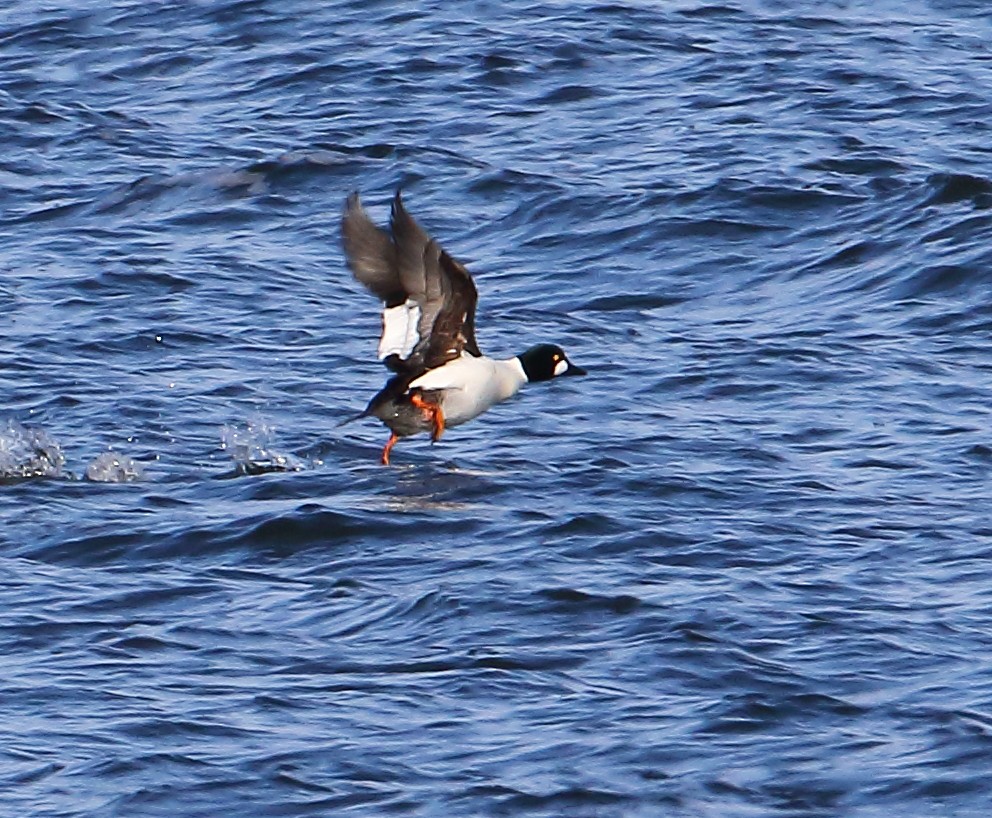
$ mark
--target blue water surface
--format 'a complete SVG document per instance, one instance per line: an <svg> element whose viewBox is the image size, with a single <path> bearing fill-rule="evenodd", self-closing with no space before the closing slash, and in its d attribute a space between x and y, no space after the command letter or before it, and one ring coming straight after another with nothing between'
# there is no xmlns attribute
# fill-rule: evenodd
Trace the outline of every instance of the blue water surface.
<svg viewBox="0 0 992 818"><path fill-rule="evenodd" d="M0 10L0 768L0 815L38 818L272 816L987 816L992 808L992 483L992 13L978 0L789 3L776 0L404 3L387 0L110 0L70 3L15 0ZM399 186L411 211L474 273L480 294L477 334L483 351L505 358L539 341L559 342L590 377L536 385L432 446L426 436L399 443L389 469L377 464L387 432L373 421L336 425L362 408L388 374L375 359L379 307L346 272L339 239L340 208L354 189L381 222Z"/></svg>

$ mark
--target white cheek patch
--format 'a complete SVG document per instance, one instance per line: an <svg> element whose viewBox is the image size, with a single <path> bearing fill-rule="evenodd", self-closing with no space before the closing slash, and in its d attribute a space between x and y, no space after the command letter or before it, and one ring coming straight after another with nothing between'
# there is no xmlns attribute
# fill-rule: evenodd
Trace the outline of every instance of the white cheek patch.
<svg viewBox="0 0 992 818"><path fill-rule="evenodd" d="M392 354L396 354L405 359L416 345L418 338L417 327L421 312L419 305L415 301L407 300L404 304L384 309L382 315L382 333L378 349L378 359L383 359Z"/></svg>
<svg viewBox="0 0 992 818"><path fill-rule="evenodd" d="M554 376L556 377L564 374L568 370L569 366L567 361L563 359L556 364L554 370Z"/></svg>

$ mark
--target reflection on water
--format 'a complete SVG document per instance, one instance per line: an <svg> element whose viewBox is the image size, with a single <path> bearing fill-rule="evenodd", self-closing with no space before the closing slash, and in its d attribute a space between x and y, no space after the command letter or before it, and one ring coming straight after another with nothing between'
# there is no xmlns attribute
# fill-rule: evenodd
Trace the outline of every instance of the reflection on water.
<svg viewBox="0 0 992 818"><path fill-rule="evenodd" d="M502 491L493 478L495 474L477 470L463 469L451 463L432 462L433 458L425 463L409 464L389 467L395 470L395 491L387 501L387 508L396 511L472 511L475 516L489 516L488 510L492 504L485 501ZM497 510L493 508L490 513L496 514Z"/></svg>

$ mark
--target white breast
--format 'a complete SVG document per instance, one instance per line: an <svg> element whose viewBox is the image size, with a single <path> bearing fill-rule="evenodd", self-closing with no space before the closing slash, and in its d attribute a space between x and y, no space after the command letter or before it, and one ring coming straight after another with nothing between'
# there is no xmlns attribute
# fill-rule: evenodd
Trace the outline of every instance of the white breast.
<svg viewBox="0 0 992 818"><path fill-rule="evenodd" d="M498 360L464 355L438 368L430 371L411 383L411 388L418 387L427 390L442 390L441 407L445 416L446 425L455 426L472 419L496 404L515 395L527 379L518 359Z"/></svg>

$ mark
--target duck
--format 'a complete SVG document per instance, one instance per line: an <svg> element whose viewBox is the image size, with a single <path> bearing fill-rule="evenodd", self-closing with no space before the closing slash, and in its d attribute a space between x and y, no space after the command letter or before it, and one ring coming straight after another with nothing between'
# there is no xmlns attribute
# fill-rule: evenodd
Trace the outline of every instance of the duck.
<svg viewBox="0 0 992 818"><path fill-rule="evenodd" d="M373 396L363 411L344 422L370 417L378 418L391 432L381 453L380 464L389 466L392 449L401 438L429 432L432 442L438 442L446 429L464 424L513 396L527 383L546 382L562 376L585 376L586 370L572 363L560 345L541 342L506 360L483 355L476 340L475 321L478 293L472 276L466 267L444 250L406 210L399 189L393 197L388 231L376 225L365 210L357 191L347 196L341 222L343 253L354 278L383 303L378 357L392 374L380 391Z"/></svg>

